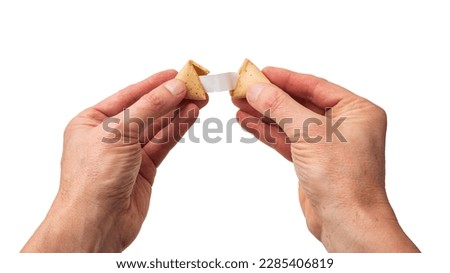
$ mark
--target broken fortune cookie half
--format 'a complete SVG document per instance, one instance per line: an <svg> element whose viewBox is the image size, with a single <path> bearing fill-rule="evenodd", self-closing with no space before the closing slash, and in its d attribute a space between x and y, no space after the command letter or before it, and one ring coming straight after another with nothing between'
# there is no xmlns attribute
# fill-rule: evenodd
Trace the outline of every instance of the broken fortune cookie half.
<svg viewBox="0 0 450 273"><path fill-rule="evenodd" d="M187 88L186 99L197 100L206 100L207 97L205 89L199 77L209 74L208 70L190 59L177 75L176 78L185 82ZM237 98L245 98L247 91L253 84L260 83L271 83L260 70L249 60L246 58L238 72L238 77L236 85L234 89L229 91L231 96Z"/></svg>
<svg viewBox="0 0 450 273"><path fill-rule="evenodd" d="M231 96L237 98L245 98L248 89L253 85L259 83L271 83L264 74L249 60L246 58L240 69L238 75L238 79L235 90L230 90Z"/></svg>
<svg viewBox="0 0 450 273"><path fill-rule="evenodd" d="M189 60L183 68L179 72L176 77L176 78L181 80L185 82L187 91L185 99L198 100L206 100L207 97L206 92L200 80L199 76L203 76L208 74L210 72L205 68L191 60Z"/></svg>

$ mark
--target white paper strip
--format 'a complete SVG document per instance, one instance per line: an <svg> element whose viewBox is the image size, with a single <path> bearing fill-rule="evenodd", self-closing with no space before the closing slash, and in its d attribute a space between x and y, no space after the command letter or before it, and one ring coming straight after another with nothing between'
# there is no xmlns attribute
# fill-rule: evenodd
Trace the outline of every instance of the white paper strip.
<svg viewBox="0 0 450 273"><path fill-rule="evenodd" d="M229 73L225 73L213 75L200 76L200 80L204 88L208 93L215 92L227 91L235 89L237 82L237 77L238 79L237 73L233 72L227 72Z"/></svg>

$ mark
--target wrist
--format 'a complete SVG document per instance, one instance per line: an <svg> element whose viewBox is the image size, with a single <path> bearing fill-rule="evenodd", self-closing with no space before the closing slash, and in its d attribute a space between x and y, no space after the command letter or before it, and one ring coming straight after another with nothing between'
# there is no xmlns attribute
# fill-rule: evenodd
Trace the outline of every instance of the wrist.
<svg viewBox="0 0 450 273"><path fill-rule="evenodd" d="M54 202L46 217L30 240L21 251L26 252L118 252L122 251L120 244L110 239L114 229L114 217L108 217L103 211L99 211L95 206L90 207L87 203L80 200L70 200L59 193Z"/></svg>
<svg viewBox="0 0 450 273"><path fill-rule="evenodd" d="M324 216L320 239L329 252L420 252L417 248L404 232L400 226L394 212L386 199L386 203L368 206L356 206L339 211L335 211L333 215Z"/></svg>

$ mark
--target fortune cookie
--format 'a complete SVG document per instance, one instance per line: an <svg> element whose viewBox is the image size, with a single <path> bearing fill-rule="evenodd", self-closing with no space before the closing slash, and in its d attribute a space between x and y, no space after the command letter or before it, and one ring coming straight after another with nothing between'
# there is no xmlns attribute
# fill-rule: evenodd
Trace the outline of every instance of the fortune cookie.
<svg viewBox="0 0 450 273"><path fill-rule="evenodd" d="M235 90L230 90L231 97L240 98L246 98L246 93L250 86L257 83L271 83L262 72L249 60L245 59L239 71L238 75L238 79Z"/></svg>
<svg viewBox="0 0 450 273"><path fill-rule="evenodd" d="M198 100L206 100L207 96L203 86L200 80L199 76L203 76L208 74L210 72L205 68L191 60L189 60L183 68L179 72L176 77L176 78L181 80L185 82L187 90L185 99Z"/></svg>

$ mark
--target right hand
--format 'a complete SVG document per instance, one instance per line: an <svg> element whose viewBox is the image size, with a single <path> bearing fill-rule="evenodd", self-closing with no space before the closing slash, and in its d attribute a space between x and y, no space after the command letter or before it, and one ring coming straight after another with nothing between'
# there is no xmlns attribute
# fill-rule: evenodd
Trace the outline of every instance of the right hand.
<svg viewBox="0 0 450 273"><path fill-rule="evenodd" d="M269 67L262 71L273 84L256 84L247 91L247 100L232 100L240 109L236 115L242 126L293 163L299 182L299 199L309 229L324 245L329 252L414 252L419 251L402 230L389 203L385 190L385 139L387 120L384 110L364 98L360 97L341 87L322 79L310 75L300 74L283 69Z"/></svg>

